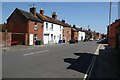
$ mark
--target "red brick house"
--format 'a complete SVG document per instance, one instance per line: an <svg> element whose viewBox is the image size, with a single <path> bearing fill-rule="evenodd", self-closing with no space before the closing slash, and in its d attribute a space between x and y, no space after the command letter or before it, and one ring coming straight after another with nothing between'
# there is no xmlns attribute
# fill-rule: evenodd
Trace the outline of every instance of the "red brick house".
<svg viewBox="0 0 120 80"><path fill-rule="evenodd" d="M118 24L118 26L116 28L116 38L117 36L116 43L116 48L119 49L120 49L120 24Z"/></svg>
<svg viewBox="0 0 120 80"><path fill-rule="evenodd" d="M77 27L74 25L73 25L71 33L71 39L79 40L78 39L78 31L79 31Z"/></svg>
<svg viewBox="0 0 120 80"><path fill-rule="evenodd" d="M117 37L117 28L120 24L120 18L119 20L115 20L115 22L114 22L110 25L108 27L108 42L109 46L113 47L114 48L118 47L117 46L117 40L118 42Z"/></svg>
<svg viewBox="0 0 120 80"><path fill-rule="evenodd" d="M9 17L7 20L7 30L10 32L12 32L12 43L14 43L26 45L34 45L36 40L42 40L43 38L43 21L36 17L36 8L32 7L31 9L30 7L30 12L28 12L21 10L17 8L13 11L13 12Z"/></svg>
<svg viewBox="0 0 120 80"><path fill-rule="evenodd" d="M66 42L70 41L71 39L71 34L72 30L71 25L70 25L67 23L65 23L65 20L62 20L62 23L64 23L63 28L63 43Z"/></svg>

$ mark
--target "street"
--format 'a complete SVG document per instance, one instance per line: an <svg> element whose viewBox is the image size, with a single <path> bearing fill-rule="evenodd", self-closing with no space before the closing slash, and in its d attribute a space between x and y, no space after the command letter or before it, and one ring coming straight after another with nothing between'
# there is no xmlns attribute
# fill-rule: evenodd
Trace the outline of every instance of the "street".
<svg viewBox="0 0 120 80"><path fill-rule="evenodd" d="M82 42L75 44L53 44L36 47L31 47L19 49L15 48L16 49L9 49L3 52L2 55L2 69L3 73L2 74L3 78L83 78L85 75L88 69L92 59L98 46L95 41L90 41L92 42Z"/></svg>

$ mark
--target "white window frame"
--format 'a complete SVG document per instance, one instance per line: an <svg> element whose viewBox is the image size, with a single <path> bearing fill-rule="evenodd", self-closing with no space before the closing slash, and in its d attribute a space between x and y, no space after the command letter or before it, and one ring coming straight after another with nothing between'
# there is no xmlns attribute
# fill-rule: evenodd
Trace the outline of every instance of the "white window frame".
<svg viewBox="0 0 120 80"><path fill-rule="evenodd" d="M35 21L34 28L35 31L38 30L38 23L36 22Z"/></svg>

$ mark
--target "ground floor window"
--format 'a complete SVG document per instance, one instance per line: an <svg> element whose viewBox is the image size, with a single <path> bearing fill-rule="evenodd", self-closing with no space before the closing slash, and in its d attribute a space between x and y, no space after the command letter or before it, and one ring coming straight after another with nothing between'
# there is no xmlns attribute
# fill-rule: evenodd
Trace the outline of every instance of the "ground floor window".
<svg viewBox="0 0 120 80"><path fill-rule="evenodd" d="M53 40L53 34L51 34L51 40Z"/></svg>
<svg viewBox="0 0 120 80"><path fill-rule="evenodd" d="M61 40L61 35L60 33L59 40Z"/></svg>
<svg viewBox="0 0 120 80"><path fill-rule="evenodd" d="M38 37L38 35L36 34L34 34L34 40L36 41Z"/></svg>

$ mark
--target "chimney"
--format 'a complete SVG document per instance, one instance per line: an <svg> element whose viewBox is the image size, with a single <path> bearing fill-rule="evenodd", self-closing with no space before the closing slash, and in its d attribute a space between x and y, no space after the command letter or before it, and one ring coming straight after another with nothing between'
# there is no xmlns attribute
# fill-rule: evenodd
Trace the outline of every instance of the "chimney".
<svg viewBox="0 0 120 80"><path fill-rule="evenodd" d="M36 15L36 8L33 6L34 7L30 8L30 13L32 13L35 17Z"/></svg>
<svg viewBox="0 0 120 80"><path fill-rule="evenodd" d="M57 14L58 13L54 12L53 11L52 18L57 19Z"/></svg>
<svg viewBox="0 0 120 80"><path fill-rule="evenodd" d="M119 20L117 19L114 21L117 22Z"/></svg>
<svg viewBox="0 0 120 80"><path fill-rule="evenodd" d="M81 30L83 30L82 26L80 29Z"/></svg>
<svg viewBox="0 0 120 80"><path fill-rule="evenodd" d="M73 28L77 27L75 26L77 25L73 25Z"/></svg>
<svg viewBox="0 0 120 80"><path fill-rule="evenodd" d="M39 14L44 15L44 11L41 7L40 12L41 13Z"/></svg>
<svg viewBox="0 0 120 80"><path fill-rule="evenodd" d="M62 20L63 23L65 23L65 20Z"/></svg>

